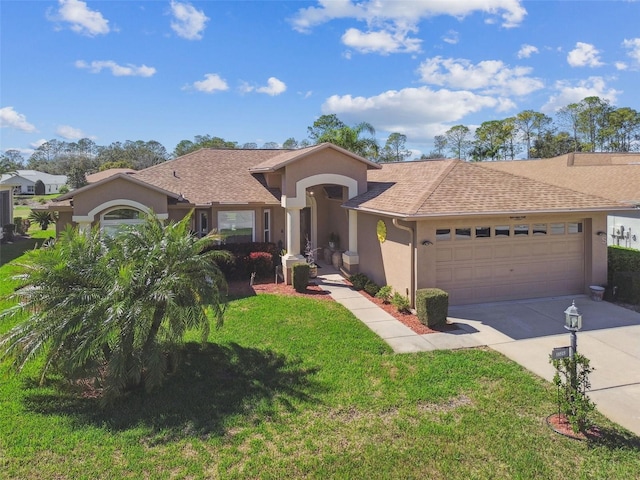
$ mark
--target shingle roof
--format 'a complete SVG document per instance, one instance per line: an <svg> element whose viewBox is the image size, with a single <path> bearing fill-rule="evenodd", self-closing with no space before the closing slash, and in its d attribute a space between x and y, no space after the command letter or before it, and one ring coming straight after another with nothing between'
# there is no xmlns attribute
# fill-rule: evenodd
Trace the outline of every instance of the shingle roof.
<svg viewBox="0 0 640 480"><path fill-rule="evenodd" d="M535 160L489 162L478 164L483 167L496 171L507 172L561 187L623 202L634 204L640 204L640 154L600 153L575 153L547 159Z"/></svg>
<svg viewBox="0 0 640 480"><path fill-rule="evenodd" d="M408 217L419 217L470 214L498 214L502 213L605 210L625 207L621 203L597 196L570 190L509 173L493 170L459 160L438 160L385 164L380 171L369 171L369 191L345 203L346 207Z"/></svg>
<svg viewBox="0 0 640 480"><path fill-rule="evenodd" d="M168 191L182 195L185 200L196 205L215 202L240 204L249 202L256 203L280 204L280 189L268 188L261 174L251 174L250 168L283 153L283 150L223 149L202 149L175 159L132 174L132 177Z"/></svg>
<svg viewBox="0 0 640 480"><path fill-rule="evenodd" d="M135 173L136 170L128 168L112 168L92 174L86 176L87 183L92 184L90 183L95 183L111 176L122 173L127 174Z"/></svg>

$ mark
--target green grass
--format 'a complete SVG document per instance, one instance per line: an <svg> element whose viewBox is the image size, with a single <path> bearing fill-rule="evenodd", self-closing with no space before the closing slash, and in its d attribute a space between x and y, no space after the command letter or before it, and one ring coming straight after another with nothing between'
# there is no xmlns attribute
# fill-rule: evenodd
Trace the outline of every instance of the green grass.
<svg viewBox="0 0 640 480"><path fill-rule="evenodd" d="M22 255L25 251L30 250L42 244L44 240L48 239L56 236L55 224L50 224L47 230L42 230L39 225L32 225L29 231L29 238L17 240L12 243L0 244L0 266L4 265L14 260Z"/></svg>
<svg viewBox="0 0 640 480"><path fill-rule="evenodd" d="M0 478L21 479L76 478L392 478L467 479L504 478L545 479L568 478L619 479L640 478L640 439L597 415L596 421L605 434L600 441L580 442L554 434L545 424L545 417L555 411L553 386L495 352L483 349L398 355L340 305L329 301L262 295L231 301L224 328L213 332L205 349L189 342L185 345L182 369L154 394L134 394L108 410L99 410L96 399L79 397L55 377L42 386L35 384L36 372L33 368L17 377L8 375L7 367L0 371ZM13 265L0 266L0 290L7 290L5 281Z"/></svg>

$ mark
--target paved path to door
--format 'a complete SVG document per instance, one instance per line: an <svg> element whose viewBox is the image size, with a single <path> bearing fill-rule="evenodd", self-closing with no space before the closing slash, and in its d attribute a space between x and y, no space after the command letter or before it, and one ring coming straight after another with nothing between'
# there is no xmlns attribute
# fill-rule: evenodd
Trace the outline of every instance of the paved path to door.
<svg viewBox="0 0 640 480"><path fill-rule="evenodd" d="M583 318L583 330L578 333L578 351L590 359L595 370L590 376L592 388L589 394L602 414L640 436L640 314L606 302L594 302L588 296L562 297L453 307L449 307L449 321L460 327L455 331L422 335L417 334L344 283L343 277L330 268L323 267L318 284L389 344L395 353L403 353L488 346L549 381L553 378L554 370L547 360L553 348L570 345L569 333L564 329L564 311L574 300Z"/></svg>

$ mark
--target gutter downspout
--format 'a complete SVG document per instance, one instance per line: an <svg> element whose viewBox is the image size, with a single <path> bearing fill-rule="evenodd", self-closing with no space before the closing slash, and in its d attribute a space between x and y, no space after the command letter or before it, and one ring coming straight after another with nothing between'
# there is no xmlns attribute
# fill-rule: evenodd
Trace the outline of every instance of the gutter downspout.
<svg viewBox="0 0 640 480"><path fill-rule="evenodd" d="M409 296L411 308L415 308L415 286L416 282L415 277L415 258L414 237L415 233L414 228L399 224L397 218L393 218L392 221L393 225L397 228L409 232L410 236L409 242L409 246L411 254L410 266L410 294Z"/></svg>

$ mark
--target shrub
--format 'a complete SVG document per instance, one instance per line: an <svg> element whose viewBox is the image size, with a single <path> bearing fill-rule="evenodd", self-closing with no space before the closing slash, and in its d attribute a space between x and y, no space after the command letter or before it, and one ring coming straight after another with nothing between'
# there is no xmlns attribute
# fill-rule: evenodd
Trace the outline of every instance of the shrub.
<svg viewBox="0 0 640 480"><path fill-rule="evenodd" d="M2 231L3 231L2 240L5 242L12 242L14 239L15 224L8 224L3 226Z"/></svg>
<svg viewBox="0 0 640 480"><path fill-rule="evenodd" d="M300 293L304 293L307 287L309 279L309 272L310 268L308 263L301 263L293 265L292 270L292 283L294 288L296 292Z"/></svg>
<svg viewBox="0 0 640 480"><path fill-rule="evenodd" d="M369 295L374 296L377 294L380 289L380 286L379 286L374 282L370 280L365 284L364 289Z"/></svg>
<svg viewBox="0 0 640 480"><path fill-rule="evenodd" d="M395 292L391 300L391 304L400 312L408 313L410 310L410 302L408 298L398 292Z"/></svg>
<svg viewBox="0 0 640 480"><path fill-rule="evenodd" d="M357 273L351 276L350 275L349 280L352 284L353 288L356 290L360 290L364 289L365 285L370 281L368 277L365 274L361 273Z"/></svg>
<svg viewBox="0 0 640 480"><path fill-rule="evenodd" d="M54 223L56 219L55 220L55 215L48 211L44 210L32 210L29 216L29 220L39 224L42 230L47 230L50 223Z"/></svg>
<svg viewBox="0 0 640 480"><path fill-rule="evenodd" d="M214 245L207 248L207 250L224 250L232 254L232 259L225 262L220 262L219 267L227 280L242 280L249 279L251 274L255 272L257 277L261 277L263 266L265 277L273 273L273 266L278 258L278 253L276 245L272 243L256 242L249 243ZM264 258L260 255L261 259L251 259L251 254L256 252L265 253ZM269 267L267 272L268 263L267 256L271 256L271 267ZM255 264L256 262L260 264L258 268ZM260 268L261 272L256 269Z"/></svg>
<svg viewBox="0 0 640 480"><path fill-rule="evenodd" d="M16 233L21 235L25 233L24 225L22 217L14 217L14 221L15 229Z"/></svg>
<svg viewBox="0 0 640 480"><path fill-rule="evenodd" d="M68 186L67 185L63 185L58 189L58 193L63 194L65 194L69 192L70 190Z"/></svg>
<svg viewBox="0 0 640 480"><path fill-rule="evenodd" d="M583 432L587 430L590 425L589 416L591 412L595 409L595 405L588 397L586 393L591 387L589 375L593 370L588 359L581 354L575 353L574 357L567 357L559 359L550 359L550 363L552 363L556 370L553 381L558 390L558 409L566 416L570 423L574 432Z"/></svg>
<svg viewBox="0 0 640 480"><path fill-rule="evenodd" d="M416 291L416 313L421 323L430 327L446 323L449 300L448 293L440 289L434 288L427 288L425 289L420 289Z"/></svg>
<svg viewBox="0 0 640 480"><path fill-rule="evenodd" d="M270 276L274 272L274 268L273 255L267 252L251 252L249 255L249 259L248 266L251 271L256 273L256 278L266 278Z"/></svg>
<svg viewBox="0 0 640 480"><path fill-rule="evenodd" d="M393 291L391 286L387 285L381 287L375 296L383 301L383 303L390 303L391 300L393 295Z"/></svg>

